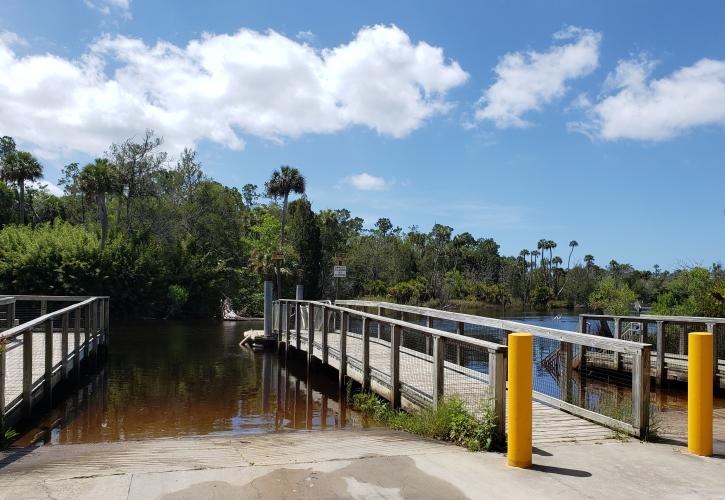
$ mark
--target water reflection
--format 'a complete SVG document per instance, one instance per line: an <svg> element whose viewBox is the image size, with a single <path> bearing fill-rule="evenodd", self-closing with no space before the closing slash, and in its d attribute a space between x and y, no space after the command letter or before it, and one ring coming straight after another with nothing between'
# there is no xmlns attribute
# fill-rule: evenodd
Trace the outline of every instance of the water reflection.
<svg viewBox="0 0 725 500"><path fill-rule="evenodd" d="M272 432L287 428L308 429L330 429L346 427L360 419L350 419L334 377L322 372L322 367L313 364L309 374L305 360L279 358L277 351L256 352L239 346L244 331L262 325L246 322L190 322L147 321L113 326L107 362L95 374L67 392L37 426L23 433L16 446L34 443L63 444L130 440L191 435L227 435Z"/></svg>

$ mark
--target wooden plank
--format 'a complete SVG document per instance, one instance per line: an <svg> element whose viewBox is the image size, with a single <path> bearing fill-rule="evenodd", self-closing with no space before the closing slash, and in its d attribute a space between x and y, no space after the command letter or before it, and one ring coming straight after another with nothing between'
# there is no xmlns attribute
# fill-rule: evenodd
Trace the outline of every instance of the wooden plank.
<svg viewBox="0 0 725 500"><path fill-rule="evenodd" d="M567 402L571 401L572 360L572 344L563 341L560 346L559 355L559 383L560 399Z"/></svg>
<svg viewBox="0 0 725 500"><path fill-rule="evenodd" d="M80 348L81 322L81 308L79 307L74 310L74 361L73 359L74 367L74 374L76 381L80 381L80 364L81 352Z"/></svg>
<svg viewBox="0 0 725 500"><path fill-rule="evenodd" d="M433 378L432 382L433 390L433 401L435 407L442 402L444 398L444 372L445 350L445 338L438 336L433 336L433 367L432 372Z"/></svg>
<svg viewBox="0 0 725 500"><path fill-rule="evenodd" d="M507 353L503 352L498 352L494 353L489 353L489 385L493 388L494 408L494 412L496 419L496 424L497 434L500 439L504 439L505 435L506 417L506 405Z"/></svg>
<svg viewBox="0 0 725 500"><path fill-rule="evenodd" d="M322 314L323 322L322 320L321 343L322 347L321 360L323 364L328 364L328 338L329 316L329 311L327 307L323 305L322 308Z"/></svg>
<svg viewBox="0 0 725 500"><path fill-rule="evenodd" d="M647 436L649 429L650 382L650 350L647 346L639 356L635 356L633 361L632 384L632 392L633 418L632 425L639 437L643 439Z"/></svg>
<svg viewBox="0 0 725 500"><path fill-rule="evenodd" d="M53 366L53 326L52 319L45 322L45 347L44 354L45 362L44 381L43 385L44 389L44 395L47 399L49 407L52 407L52 390L53 386L52 382Z"/></svg>
<svg viewBox="0 0 725 500"><path fill-rule="evenodd" d="M657 348L656 355L656 384L661 385L667 378L665 360L665 334L664 330L666 322L662 320L657 320L656 347Z"/></svg>
<svg viewBox="0 0 725 500"><path fill-rule="evenodd" d="M643 318L648 321L657 321L659 320L673 322L696 323L705 324L709 322L717 324L725 324L725 318L705 317L678 316L660 315L655 315L645 314L638 316L625 315L621 316L609 315L597 315L587 314L586 318L612 320L617 317L618 317L625 321L637 322L642 321Z"/></svg>
<svg viewBox="0 0 725 500"><path fill-rule="evenodd" d="M84 357L86 360L86 365L87 367L90 359L90 346L91 324L91 307L90 303L84 307L84 316L85 321L84 330L85 335L84 350Z"/></svg>
<svg viewBox="0 0 725 500"><path fill-rule="evenodd" d="M308 307L308 350L307 355L308 369L314 355L314 343L315 333L314 329L315 321L315 304L310 303Z"/></svg>
<svg viewBox="0 0 725 500"><path fill-rule="evenodd" d="M4 433L6 429L6 400L5 393L7 380L6 361L6 345L2 345L2 349L0 351L0 433Z"/></svg>
<svg viewBox="0 0 725 500"><path fill-rule="evenodd" d="M456 347L456 364L463 365L461 344L457 342L455 345ZM457 322L456 333L457 334L465 337L465 323L461 322Z"/></svg>
<svg viewBox="0 0 725 500"><path fill-rule="evenodd" d="M395 409L399 409L401 402L400 379L400 348L402 327L396 323L391 326L391 341L390 345L391 349L390 356L390 370L391 392L391 406Z"/></svg>
<svg viewBox="0 0 725 500"><path fill-rule="evenodd" d="M347 337L349 329L348 322L348 313L343 311L342 313L341 322L340 341L339 348L340 364L338 369L339 377L339 385L342 389L345 385L347 374Z"/></svg>
<svg viewBox="0 0 725 500"><path fill-rule="evenodd" d="M33 354L33 332L30 330L26 330L23 334L23 373L22 377L23 381L22 395L23 407L23 411L26 417L30 415L32 410L32 386L33 380L32 376Z"/></svg>
<svg viewBox="0 0 725 500"><path fill-rule="evenodd" d="M369 391L371 383L370 362L370 336L368 318L362 318L361 329L362 353L362 386L364 391Z"/></svg>
<svg viewBox="0 0 725 500"><path fill-rule="evenodd" d="M67 378L68 372L67 359L68 361L68 333L69 313L65 313L62 317L61 332L61 379L64 380Z"/></svg>

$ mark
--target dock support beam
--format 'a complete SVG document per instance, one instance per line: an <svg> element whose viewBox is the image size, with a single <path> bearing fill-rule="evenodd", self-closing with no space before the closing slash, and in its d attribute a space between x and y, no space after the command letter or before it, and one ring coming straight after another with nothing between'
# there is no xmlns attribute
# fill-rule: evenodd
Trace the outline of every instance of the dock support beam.
<svg viewBox="0 0 725 500"><path fill-rule="evenodd" d="M344 388L347 374L347 355L346 350L348 326L349 313L343 311L341 314L340 343L339 345L340 351L339 380L339 388Z"/></svg>
<svg viewBox="0 0 725 500"><path fill-rule="evenodd" d="M391 338L390 373L391 389L390 400L391 406L395 409L400 408L401 401L400 380L400 349L402 333L402 329L400 325L393 324L391 327Z"/></svg>
<svg viewBox="0 0 725 500"><path fill-rule="evenodd" d="M445 349L445 337L433 336L433 402L435 408L444 401L444 371Z"/></svg>
<svg viewBox="0 0 725 500"><path fill-rule="evenodd" d="M633 425L638 434L640 439L645 439L649 432L650 390L651 367L650 354L651 345L644 345L639 354L633 355L632 376L632 387Z"/></svg>
<svg viewBox="0 0 725 500"><path fill-rule="evenodd" d="M693 454L710 457L713 453L713 389L712 366L713 334L709 332L690 332L689 336L688 357L688 451Z"/></svg>
<svg viewBox="0 0 725 500"><path fill-rule="evenodd" d="M272 301L273 303L272 292L273 288L272 281L266 280L264 283L264 333L265 339L269 340L273 338L272 327Z"/></svg>

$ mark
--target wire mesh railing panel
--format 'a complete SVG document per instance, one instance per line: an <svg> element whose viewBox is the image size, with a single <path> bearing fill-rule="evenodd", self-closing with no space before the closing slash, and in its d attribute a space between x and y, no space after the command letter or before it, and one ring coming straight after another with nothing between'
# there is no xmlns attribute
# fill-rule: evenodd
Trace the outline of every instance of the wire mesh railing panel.
<svg viewBox="0 0 725 500"><path fill-rule="evenodd" d="M444 398L449 399L455 398L463 402L466 409L479 418L487 410L493 408L495 403L493 387L489 383L489 353L487 349L446 338L445 342L444 379Z"/></svg>
<svg viewBox="0 0 725 500"><path fill-rule="evenodd" d="M432 401L433 389L433 358L431 354L432 337L408 328L402 328L401 333L400 362L400 374L401 392L410 399L420 404L426 404Z"/></svg>
<svg viewBox="0 0 725 500"><path fill-rule="evenodd" d="M714 334L716 337L716 358L718 361L716 370L719 375L725 376L725 324L716 324L714 330Z"/></svg>

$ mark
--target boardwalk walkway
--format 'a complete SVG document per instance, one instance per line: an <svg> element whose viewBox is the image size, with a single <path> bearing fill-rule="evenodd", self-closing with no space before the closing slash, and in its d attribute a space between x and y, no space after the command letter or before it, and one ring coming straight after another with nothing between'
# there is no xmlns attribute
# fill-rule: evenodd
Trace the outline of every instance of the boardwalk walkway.
<svg viewBox="0 0 725 500"><path fill-rule="evenodd" d="M570 442L598 442L615 437L614 431L534 400L533 407L533 442L535 446L547 443ZM402 388L402 406L411 408L423 401L431 401L433 392L432 381L433 360L432 356L401 347L400 358L400 376ZM445 387L444 392L448 395L455 395L462 399L473 413L480 412L481 406L491 399L491 391L486 374L446 361L444 379ZM389 393L390 343L380 339L371 339L370 350L371 384L374 391L384 396ZM362 384L362 356L363 344L360 334L347 333L348 376ZM340 333L330 332L328 336L328 364L339 370ZM301 330L300 348L304 351L308 350L307 331ZM314 344L314 356L322 360L322 343L316 339ZM291 332L291 346L296 346L296 333Z"/></svg>

